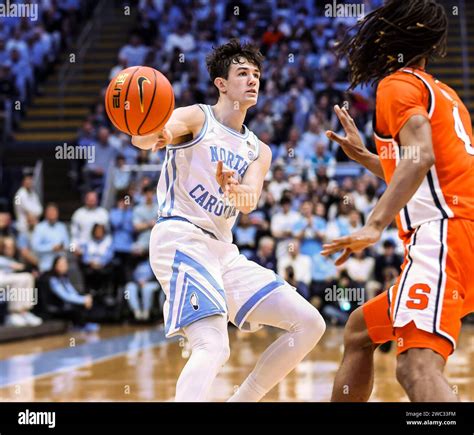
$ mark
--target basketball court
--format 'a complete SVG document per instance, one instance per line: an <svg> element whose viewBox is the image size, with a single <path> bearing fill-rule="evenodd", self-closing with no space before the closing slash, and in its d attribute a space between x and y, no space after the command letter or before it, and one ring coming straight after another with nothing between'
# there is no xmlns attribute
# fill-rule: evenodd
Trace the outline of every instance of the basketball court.
<svg viewBox="0 0 474 435"><path fill-rule="evenodd" d="M163 330L159 327L105 326L99 333L87 336L66 334L2 345L0 365L0 401L58 402L72 401L172 401L174 396L176 381L189 356L188 350L179 339L171 341L164 338ZM296 369L265 397L264 401L329 401L334 377L342 356L342 328L329 327L321 341ZM220 373L213 387L212 400L225 401L253 368L259 356L275 339L278 331L266 328L254 334L241 333L231 326L230 331L231 357ZM448 362L446 372L451 386L458 391L461 401L474 401L474 325L464 325L457 350ZM375 362L375 387L370 401L391 402L402 402L408 400L395 378L395 351L393 346L388 354L377 351Z"/></svg>

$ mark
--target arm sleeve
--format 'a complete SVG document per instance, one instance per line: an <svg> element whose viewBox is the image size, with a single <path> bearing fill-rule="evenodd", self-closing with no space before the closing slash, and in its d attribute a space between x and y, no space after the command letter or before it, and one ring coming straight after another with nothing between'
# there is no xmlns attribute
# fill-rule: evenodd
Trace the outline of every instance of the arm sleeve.
<svg viewBox="0 0 474 435"><path fill-rule="evenodd" d="M411 74L406 73L405 76L389 77L381 82L377 90L376 101L376 129L379 134L388 135L399 141L398 135L403 126L412 116L419 115L429 118L428 112L429 96L429 92L421 80Z"/></svg>
<svg viewBox="0 0 474 435"><path fill-rule="evenodd" d="M56 277L52 277L50 280L50 287L53 293L54 293L61 299L66 302L82 305L85 301L85 296L80 295L77 291L71 292L66 291L64 287ZM68 287L73 285L68 282Z"/></svg>

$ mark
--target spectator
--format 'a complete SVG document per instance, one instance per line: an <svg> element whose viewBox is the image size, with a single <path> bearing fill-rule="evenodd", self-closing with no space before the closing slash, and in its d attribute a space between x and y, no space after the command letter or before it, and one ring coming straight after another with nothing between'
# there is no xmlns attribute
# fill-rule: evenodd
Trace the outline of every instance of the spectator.
<svg viewBox="0 0 474 435"><path fill-rule="evenodd" d="M308 300L310 296L309 290L311 281L311 257L300 254L300 244L298 240L292 239L288 246L288 253L278 260L278 274L284 276L289 266L292 270L292 276L296 284L295 286L300 294Z"/></svg>
<svg viewBox="0 0 474 435"><path fill-rule="evenodd" d="M31 174L26 174L23 178L22 185L15 194L14 205L18 231L27 231L28 227L27 219L29 214L37 220L41 216L43 209L38 193L33 188L33 178Z"/></svg>
<svg viewBox="0 0 474 435"><path fill-rule="evenodd" d="M38 257L34 252L32 244L32 240L33 234L37 224L37 219L31 215L28 215L27 222L28 226L27 231L18 234L17 241L17 245L20 255L21 260L26 264L27 270L32 270L36 272L38 270L39 264Z"/></svg>
<svg viewBox="0 0 474 435"><path fill-rule="evenodd" d="M116 149L112 147L110 139L110 130L106 127L103 126L99 128L98 135L98 141L95 150L95 158L87 161L84 170L86 185L89 190L97 190L102 191L105 183L105 175L110 164L115 161L117 153Z"/></svg>
<svg viewBox="0 0 474 435"><path fill-rule="evenodd" d="M301 241L301 254L312 256L319 253L322 248L322 242L324 238L324 233L326 229L326 221L322 217L313 215L313 205L311 201L304 201L301 207L301 216L293 227L293 236Z"/></svg>
<svg viewBox="0 0 474 435"><path fill-rule="evenodd" d="M262 237L259 242L257 251L255 255L250 259L253 261L267 269L272 270L276 273L277 267L277 261L274 252L275 248L275 244L274 240L270 237Z"/></svg>
<svg viewBox="0 0 474 435"><path fill-rule="evenodd" d="M60 255L54 259L51 271L47 276L48 288L48 298L57 309L55 317L71 321L75 327L79 327L86 332L93 332L99 329L98 325L93 323L87 323L88 311L93 307L93 296L90 294L80 294L71 282L68 276L69 265L66 256Z"/></svg>
<svg viewBox="0 0 474 435"><path fill-rule="evenodd" d="M51 270L54 259L58 254L68 252L69 248L69 235L65 224L58 221L59 214L57 204L50 203L46 206L44 220L37 225L32 235L32 248L39 260L39 268L40 272L44 272Z"/></svg>
<svg viewBox="0 0 474 435"><path fill-rule="evenodd" d="M194 37L190 32L189 26L183 22L182 24L178 26L176 32L170 33L167 37L165 44L165 50L169 53L174 52L177 48L180 53L191 53L195 48L195 41Z"/></svg>
<svg viewBox="0 0 474 435"><path fill-rule="evenodd" d="M144 45L142 43L140 36L136 34L132 34L130 38L129 43L122 48L119 53L119 59L125 59L127 67L143 65L144 61L149 49Z"/></svg>
<svg viewBox="0 0 474 435"><path fill-rule="evenodd" d="M386 269L394 269L395 275L398 276L401 270L402 261L402 257L395 252L396 243L392 239L388 239L383 242L383 253L376 256L375 263L375 280L380 283L381 287L385 282Z"/></svg>
<svg viewBox="0 0 474 435"><path fill-rule="evenodd" d="M348 276L351 280L356 286L361 288L365 288L366 284L372 276L374 269L375 261L373 257L367 256L367 249L362 251L353 253L342 267L342 269L347 271Z"/></svg>
<svg viewBox="0 0 474 435"><path fill-rule="evenodd" d="M134 249L137 253L144 253L148 252L149 242L151 234L151 230L154 226L157 220L158 206L155 200L155 189L151 186L148 185L143 188L144 199L143 203L135 206L133 210L133 222L134 228L137 234L137 238Z"/></svg>
<svg viewBox="0 0 474 435"><path fill-rule="evenodd" d="M11 215L9 212L0 210L0 237L16 237L17 232L14 227L12 222Z"/></svg>
<svg viewBox="0 0 474 435"><path fill-rule="evenodd" d="M248 258L252 258L255 254L256 242L257 230L256 226L252 225L249 214L241 214L237 225L234 230L234 243L238 246L240 253Z"/></svg>
<svg viewBox="0 0 474 435"><path fill-rule="evenodd" d="M116 207L111 210L110 215L110 223L112 234L112 244L116 265L116 283L123 286L130 279L131 271L131 255L134 241L133 210L131 202L131 197L128 195L122 195L118 197Z"/></svg>
<svg viewBox="0 0 474 435"><path fill-rule="evenodd" d="M279 202L284 191L290 189L290 184L285 178L285 173L282 167L276 166L273 170L273 174L272 180L268 186L268 190L272 195L275 201Z"/></svg>
<svg viewBox="0 0 474 435"><path fill-rule="evenodd" d="M293 227L298 220L300 216L298 212L291 210L292 202L291 198L287 195L283 195L280 201L281 210L273 215L271 222L271 235L278 241L277 250L277 257L286 253L287 242L292 236Z"/></svg>
<svg viewBox="0 0 474 435"><path fill-rule="evenodd" d="M336 282L338 276L338 272L334 263L334 259L330 258L324 257L319 253L317 253L311 258L312 262L312 269L311 276L312 278L310 290L310 300L317 308L321 307L324 302L325 289L332 287Z"/></svg>
<svg viewBox="0 0 474 435"><path fill-rule="evenodd" d="M115 167L113 173L113 186L116 191L121 191L126 190L130 186L131 180L131 172L124 170L125 161L125 157L119 153L116 158L116 162Z"/></svg>
<svg viewBox="0 0 474 435"><path fill-rule="evenodd" d="M109 223L109 215L106 209L98 206L98 202L97 193L94 191L90 191L86 193L84 200L84 206L75 211L72 216L71 221L72 248L78 255L82 255L82 246L90 239L93 226L97 223L107 226Z"/></svg>
<svg viewBox="0 0 474 435"><path fill-rule="evenodd" d="M128 296L128 302L136 320L149 320L153 299L153 293L159 290L159 285L153 273L148 258L146 260L138 264L133 273L133 277L134 281L128 282L125 288L126 296Z"/></svg>
<svg viewBox="0 0 474 435"><path fill-rule="evenodd" d="M6 321L7 326L21 327L26 326L37 326L42 323L42 319L29 312L37 301L37 297L34 278L32 274L25 271L25 265L16 259L16 247L15 240L11 237L5 237L0 240L0 282L4 288L8 291L9 296L8 303L8 315Z"/></svg>
<svg viewBox="0 0 474 435"><path fill-rule="evenodd" d="M315 152L311 158L311 168L316 174L321 167L326 168L326 174L328 178L333 178L335 174L336 168L336 161L332 155L327 149L324 143L316 143Z"/></svg>
<svg viewBox="0 0 474 435"><path fill-rule="evenodd" d="M91 238L85 244L83 248L83 253L82 262L84 273L86 287L92 290L94 294L99 294L105 297L110 296L113 273L112 261L114 252L111 236L106 233L106 229L104 225L96 223L93 227L91 233Z"/></svg>

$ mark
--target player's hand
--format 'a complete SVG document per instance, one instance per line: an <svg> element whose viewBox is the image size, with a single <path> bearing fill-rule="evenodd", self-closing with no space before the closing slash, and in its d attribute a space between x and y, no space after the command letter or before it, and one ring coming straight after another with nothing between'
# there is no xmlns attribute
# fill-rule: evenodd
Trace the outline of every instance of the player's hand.
<svg viewBox="0 0 474 435"><path fill-rule="evenodd" d="M155 133L156 137L156 142L154 146L153 147L152 151L155 152L164 147L172 142L173 138L173 136L171 132L168 128L164 128L164 129L160 131Z"/></svg>
<svg viewBox="0 0 474 435"><path fill-rule="evenodd" d="M88 293L85 297L85 300L84 305L86 309L90 309L91 308L93 304L93 300L91 295L89 294Z"/></svg>
<svg viewBox="0 0 474 435"><path fill-rule="evenodd" d="M342 237L335 239L330 243L323 245L323 249L320 255L327 256L331 255L334 253L343 250L342 254L335 262L336 265L340 265L348 259L351 253L360 251L376 243L381 238L381 231L378 229L371 226L364 226L364 227L348 236Z"/></svg>
<svg viewBox="0 0 474 435"><path fill-rule="evenodd" d="M234 170L228 170L223 168L223 164L222 160L217 162L216 177L217 181L224 193L224 197L228 197L228 196L231 191L231 186L240 184L233 176L235 172Z"/></svg>
<svg viewBox="0 0 474 435"><path fill-rule="evenodd" d="M338 105L334 105L334 110L342 125L346 134L345 138L332 131L326 131L326 135L329 139L337 142L342 148L345 153L353 160L357 161L361 155L367 152L367 150L364 144L354 121L345 107L341 109Z"/></svg>

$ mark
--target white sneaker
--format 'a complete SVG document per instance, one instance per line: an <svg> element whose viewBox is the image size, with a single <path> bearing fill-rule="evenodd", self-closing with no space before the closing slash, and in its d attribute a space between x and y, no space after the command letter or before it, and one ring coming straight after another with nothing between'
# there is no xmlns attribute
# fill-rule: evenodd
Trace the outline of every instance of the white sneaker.
<svg viewBox="0 0 474 435"><path fill-rule="evenodd" d="M23 327L28 326L28 324L25 319L21 314L17 313L13 313L9 315L8 314L5 324L6 326L19 327Z"/></svg>
<svg viewBox="0 0 474 435"><path fill-rule="evenodd" d="M142 313L142 319L145 320L149 320L150 315L150 311L148 310L143 310Z"/></svg>
<svg viewBox="0 0 474 435"><path fill-rule="evenodd" d="M28 326L38 326L42 324L43 322L43 320L39 317L30 312L25 312L21 314L23 315L22 316L25 320Z"/></svg>
<svg viewBox="0 0 474 435"><path fill-rule="evenodd" d="M142 312L139 310L134 310L134 316L136 320L141 320L142 318Z"/></svg>

